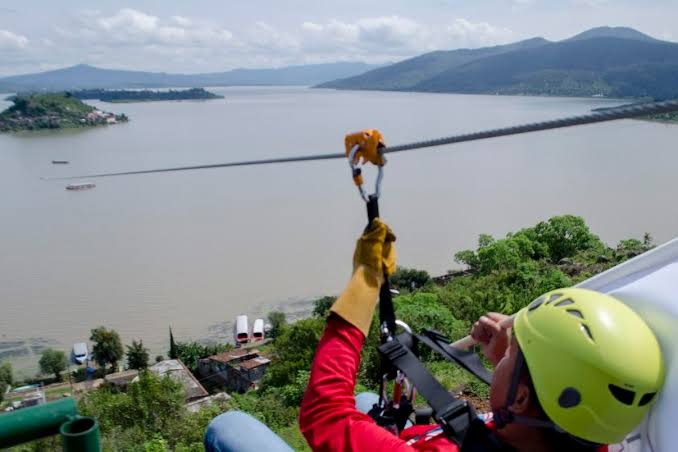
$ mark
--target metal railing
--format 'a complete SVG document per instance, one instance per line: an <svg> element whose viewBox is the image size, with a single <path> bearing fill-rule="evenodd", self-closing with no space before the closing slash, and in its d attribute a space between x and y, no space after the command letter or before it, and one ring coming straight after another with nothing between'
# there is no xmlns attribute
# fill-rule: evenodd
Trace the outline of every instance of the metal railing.
<svg viewBox="0 0 678 452"><path fill-rule="evenodd" d="M14 446L31 441L58 434L61 435L63 452L101 452L99 425L95 418L79 416L77 410L77 405L73 397L60 400L26 408L20 409L0 415L0 449Z"/></svg>

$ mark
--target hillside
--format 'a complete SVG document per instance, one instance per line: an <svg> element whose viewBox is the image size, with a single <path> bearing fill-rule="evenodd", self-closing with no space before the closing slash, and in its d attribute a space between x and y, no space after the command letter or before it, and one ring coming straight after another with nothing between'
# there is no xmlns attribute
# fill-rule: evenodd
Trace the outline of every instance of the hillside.
<svg viewBox="0 0 678 452"><path fill-rule="evenodd" d="M549 43L540 37L512 44L478 49L463 49L448 51L435 51L397 63L370 71L366 73L352 77L321 84L319 88L390 90L407 90L433 76L482 58L522 49L537 47Z"/></svg>
<svg viewBox="0 0 678 452"><path fill-rule="evenodd" d="M518 94L571 96L648 97L663 99L678 97L678 44L660 41L628 28L603 27L590 30L560 42L550 42L539 38L510 45L483 49L437 52L436 64L429 64L434 54L427 54L351 78L325 83L320 87L342 89L375 89L482 94Z"/></svg>
<svg viewBox="0 0 678 452"><path fill-rule="evenodd" d="M11 97L14 104L0 114L0 132L7 132L29 130L71 128L110 124L128 121L126 115L117 115L100 111L67 93L47 93L45 94L21 95Z"/></svg>
<svg viewBox="0 0 678 452"><path fill-rule="evenodd" d="M57 91L83 89L148 88L179 87L197 87L243 85L312 85L339 78L350 77L375 68L376 66L363 63L342 62L336 63L297 66L269 69L237 69L225 72L201 74L180 74L104 69L82 64L58 70L0 78L0 92L47 91Z"/></svg>

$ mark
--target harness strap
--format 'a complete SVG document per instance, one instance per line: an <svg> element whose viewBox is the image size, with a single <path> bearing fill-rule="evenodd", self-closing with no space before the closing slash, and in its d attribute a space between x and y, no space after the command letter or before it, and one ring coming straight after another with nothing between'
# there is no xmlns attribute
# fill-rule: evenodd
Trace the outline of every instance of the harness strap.
<svg viewBox="0 0 678 452"><path fill-rule="evenodd" d="M492 372L486 369L477 354L471 351L467 351L459 350L449 346L450 340L437 331L429 330L424 330L421 335L416 336L418 340L445 358L446 360L454 362L490 386L492 379Z"/></svg>
<svg viewBox="0 0 678 452"><path fill-rule="evenodd" d="M434 411L434 417L442 426L448 436L459 444L462 444L465 434L472 422L476 417L473 407L465 401L457 398L452 395L432 376L415 355L396 338L394 338L378 347L380 351L391 364L404 373L425 399Z"/></svg>

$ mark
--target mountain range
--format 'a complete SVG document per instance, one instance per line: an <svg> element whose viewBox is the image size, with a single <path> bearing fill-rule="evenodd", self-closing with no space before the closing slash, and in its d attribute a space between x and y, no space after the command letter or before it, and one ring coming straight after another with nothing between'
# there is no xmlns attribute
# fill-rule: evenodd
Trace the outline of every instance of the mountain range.
<svg viewBox="0 0 678 452"><path fill-rule="evenodd" d="M340 62L334 63L294 66L270 69L237 69L225 72L198 74L181 74L105 69L83 64L51 71L0 78L0 92L43 91L56 91L82 89L147 88L224 86L245 85L314 85L335 79L353 76L373 69L379 66L358 62Z"/></svg>
<svg viewBox="0 0 678 452"><path fill-rule="evenodd" d="M649 97L657 99L678 98L678 44L656 39L633 29L624 27L599 27L584 32L565 40L554 42L541 38L534 38L507 45L482 48L432 52L369 71L363 74L320 84L321 88L465 93L474 94L513 94L622 97Z"/></svg>

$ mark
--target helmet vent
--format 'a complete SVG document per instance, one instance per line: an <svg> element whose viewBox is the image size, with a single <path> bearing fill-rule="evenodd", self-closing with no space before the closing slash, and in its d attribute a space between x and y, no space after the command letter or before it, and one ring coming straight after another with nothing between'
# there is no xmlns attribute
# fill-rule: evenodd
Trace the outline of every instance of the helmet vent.
<svg viewBox="0 0 678 452"><path fill-rule="evenodd" d="M554 306L559 307L566 306L574 304L574 302L572 299L568 298L567 298L555 304Z"/></svg>
<svg viewBox="0 0 678 452"><path fill-rule="evenodd" d="M581 331L588 336L589 339L593 342L595 342L591 332L588 326L583 323L580 326Z"/></svg>
<svg viewBox="0 0 678 452"><path fill-rule="evenodd" d="M569 387L562 391L558 399L558 403L561 407L566 408L571 408L577 406L581 401L581 394L576 388Z"/></svg>
<svg viewBox="0 0 678 452"><path fill-rule="evenodd" d="M655 393L647 393L642 396L638 405L638 406L642 406L646 405L651 402L654 397L657 394Z"/></svg>
<svg viewBox="0 0 678 452"><path fill-rule="evenodd" d="M528 311L532 311L536 309L540 306L541 306L544 301L545 301L545 297L543 296L538 298L532 302L530 304L528 307Z"/></svg>
<svg viewBox="0 0 678 452"><path fill-rule="evenodd" d="M609 384L608 387L612 395L620 402L626 405L632 405L635 396L635 392L620 387L613 384Z"/></svg>
<svg viewBox="0 0 678 452"><path fill-rule="evenodd" d="M580 319L584 319L584 317L581 311L574 309L567 309L567 311L569 314L574 316Z"/></svg>
<svg viewBox="0 0 678 452"><path fill-rule="evenodd" d="M557 293L550 295L550 296L546 302L546 304L549 304L554 301L562 297L563 294L559 293Z"/></svg>

